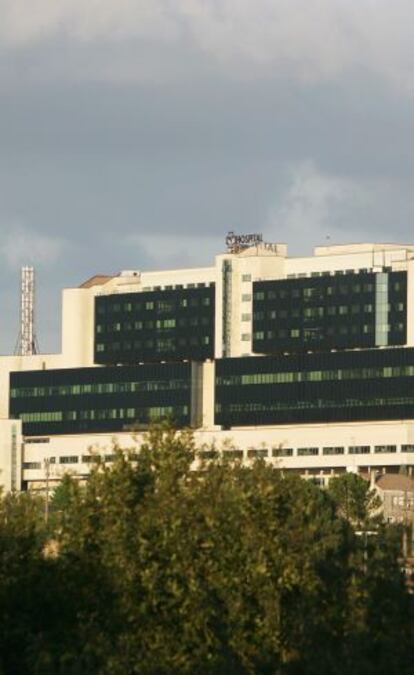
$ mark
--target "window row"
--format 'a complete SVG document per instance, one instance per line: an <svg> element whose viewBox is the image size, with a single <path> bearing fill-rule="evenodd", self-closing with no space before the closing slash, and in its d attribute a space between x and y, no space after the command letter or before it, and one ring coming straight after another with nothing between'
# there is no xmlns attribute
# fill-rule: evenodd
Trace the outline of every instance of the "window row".
<svg viewBox="0 0 414 675"><path fill-rule="evenodd" d="M397 445L377 445L371 446L367 445L339 446L326 446L321 448L316 446L291 448L286 447L276 447L269 449L265 447L255 448L249 448L245 451L238 449L232 449L227 451L223 451L223 455L230 453L232 459L254 458L267 458L269 457L278 458L298 456L299 457L325 455L323 456L342 455L369 454L373 453L378 454L404 452L414 452L414 445L403 444L398 449ZM216 450L207 450L199 453L199 456L203 459L214 459L220 457L220 452Z"/></svg>
<svg viewBox="0 0 414 675"><path fill-rule="evenodd" d="M184 347L200 347L209 346L212 339L210 335L205 335L199 336L193 334L188 337L173 337L161 339L134 340L112 341L107 343L101 342L96 343L96 352L115 351L127 351L145 349L153 349L157 352L170 351L175 351L179 348Z"/></svg>
<svg viewBox="0 0 414 675"><path fill-rule="evenodd" d="M53 465L58 463L61 464L75 464L82 463L86 464L106 462L113 462L116 458L116 454L107 454L103 455L93 454L79 456L75 455L55 457L48 458L49 463ZM42 469L42 462L23 462L23 469L28 470L37 470ZM127 455L130 460L137 460L137 455L132 453Z"/></svg>
<svg viewBox="0 0 414 675"><path fill-rule="evenodd" d="M398 333L404 331L404 324L399 322L395 324L380 324L376 326L373 324L360 324L356 325L342 324L336 324L322 328L323 327L293 328L290 329L282 328L278 330L262 331L255 331L253 334L254 340L258 341L262 340L299 338L307 340L316 338L324 340L325 336L373 335L376 331L381 331L385 333L392 332Z"/></svg>
<svg viewBox="0 0 414 675"><path fill-rule="evenodd" d="M372 314L375 310L375 305L371 303L357 304L319 306L307 307L303 308L293 307L289 309L283 308L265 311L261 310L255 311L253 315L254 321L264 321L268 319L285 319L289 318L318 319L328 316L333 317L338 316L357 315L361 313L366 314ZM384 309L390 312L403 312L405 308L404 302L394 303L395 304L386 303Z"/></svg>
<svg viewBox="0 0 414 675"><path fill-rule="evenodd" d="M403 366L369 367L342 369L319 370L299 372L292 371L284 372L262 373L238 375L227 375L217 377L216 381L219 386L258 385L269 384L278 384L306 382L310 382L377 379L400 377L410 377L414 376L414 365L405 365Z"/></svg>
<svg viewBox="0 0 414 675"><path fill-rule="evenodd" d="M344 409L389 406L414 406L414 396L390 396L386 397L344 398L339 400L318 398L292 401L284 400L264 402L232 403L227 404L216 403L215 408L216 413L264 413L280 411L317 410Z"/></svg>
<svg viewBox="0 0 414 675"><path fill-rule="evenodd" d="M109 420L124 419L135 420L144 418L150 420L159 420L171 417L187 415L189 411L188 406L165 406L130 408L119 408L97 409L68 411L40 412L28 412L20 413L19 418L25 423L62 422L84 420Z"/></svg>
<svg viewBox="0 0 414 675"><path fill-rule="evenodd" d="M301 299L305 300L336 296L336 295L345 296L358 293L373 293L378 283L369 282L357 283L323 286L315 286L303 288L283 288L267 290L255 290L253 296L255 301L276 300L297 300ZM403 291L405 286L402 282L393 282L385 287L397 292Z"/></svg>
<svg viewBox="0 0 414 675"><path fill-rule="evenodd" d="M106 394L129 393L178 390L185 390L190 388L190 380L172 379L170 380L152 380L140 382L93 383L89 384L60 385L37 387L32 387L12 388L10 394L12 398L71 396L90 394Z"/></svg>
<svg viewBox="0 0 414 675"><path fill-rule="evenodd" d="M113 301L97 305L97 314L102 315L109 313L130 312L151 311L155 311L159 313L167 313L174 312L181 308L210 307L211 297L194 298L180 298L168 300L153 300L139 301L113 302Z"/></svg>
<svg viewBox="0 0 414 675"><path fill-rule="evenodd" d="M194 316L189 318L181 317L177 319L173 318L153 321L154 320L143 321L141 320L133 321L116 322L107 324L97 323L96 326L96 332L99 334L126 331L164 330L173 329L178 327L185 328L189 327L206 326L211 324L211 317L200 317Z"/></svg>

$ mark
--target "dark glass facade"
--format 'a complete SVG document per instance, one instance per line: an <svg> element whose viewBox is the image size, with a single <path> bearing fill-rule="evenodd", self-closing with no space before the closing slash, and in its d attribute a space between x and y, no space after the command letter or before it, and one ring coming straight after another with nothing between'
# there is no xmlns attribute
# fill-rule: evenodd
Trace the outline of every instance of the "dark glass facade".
<svg viewBox="0 0 414 675"><path fill-rule="evenodd" d="M304 423L408 419L414 419L414 348L401 348L284 355L277 357L247 357L216 360L215 413L215 423L225 427Z"/></svg>
<svg viewBox="0 0 414 675"><path fill-rule="evenodd" d="M123 431L168 418L179 427L196 425L199 408L197 397L200 390L200 365L183 362L172 364L152 364L136 366L48 370L10 373L10 418L21 418L24 435L72 434L90 432L112 432Z"/></svg>
<svg viewBox="0 0 414 675"><path fill-rule="evenodd" d="M370 348L378 346L406 344L407 288L407 272L385 271L379 273L365 272L315 276L300 278L253 282L253 329L252 350L256 353L267 354L288 353L303 351L320 351L332 349Z"/></svg>
<svg viewBox="0 0 414 675"><path fill-rule="evenodd" d="M213 358L214 354L215 285L201 285L194 288L176 288L169 290L155 290L136 293L115 294L95 297L95 364L131 364L151 362L190 360L201 361Z"/></svg>

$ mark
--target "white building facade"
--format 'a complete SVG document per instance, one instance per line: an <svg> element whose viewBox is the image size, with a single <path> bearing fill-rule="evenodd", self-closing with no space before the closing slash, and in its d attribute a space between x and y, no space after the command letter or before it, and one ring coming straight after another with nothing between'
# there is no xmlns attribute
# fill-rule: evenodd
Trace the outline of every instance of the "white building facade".
<svg viewBox="0 0 414 675"><path fill-rule="evenodd" d="M66 470L80 477L86 477L97 453L111 462L113 439L122 447L139 446L149 422L170 418L180 427L192 425L201 454L216 452L248 462L260 456L274 465L323 483L342 471L412 473L414 457L414 245L375 244L317 247L311 257L289 258L284 244L265 244L257 236L243 241L233 236L228 251L217 256L213 267L152 272L127 271L115 276L95 276L77 288L63 290L61 354L0 358L0 429L3 451L0 463L0 481L6 490L43 487L47 465L51 482L58 481Z"/></svg>

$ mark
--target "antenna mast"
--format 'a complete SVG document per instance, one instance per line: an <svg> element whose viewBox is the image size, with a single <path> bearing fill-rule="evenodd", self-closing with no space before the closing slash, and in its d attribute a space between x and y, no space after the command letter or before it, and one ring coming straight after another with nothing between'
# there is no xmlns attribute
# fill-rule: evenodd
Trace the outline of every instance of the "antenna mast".
<svg viewBox="0 0 414 675"><path fill-rule="evenodd" d="M20 331L17 345L16 346L16 353L23 356L32 355L37 353L37 339L34 330L34 312L35 290L35 272L33 267L27 266L21 268L21 293L20 316Z"/></svg>

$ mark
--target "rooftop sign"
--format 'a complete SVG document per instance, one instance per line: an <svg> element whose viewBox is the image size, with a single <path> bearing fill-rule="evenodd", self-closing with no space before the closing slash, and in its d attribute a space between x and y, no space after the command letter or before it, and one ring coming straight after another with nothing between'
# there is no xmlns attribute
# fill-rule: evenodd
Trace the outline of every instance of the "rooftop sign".
<svg viewBox="0 0 414 675"><path fill-rule="evenodd" d="M263 238L262 234L255 233L253 234L248 234L236 235L233 231L229 231L226 237L226 243L227 249L229 253L236 253L248 248L259 244L263 242Z"/></svg>

